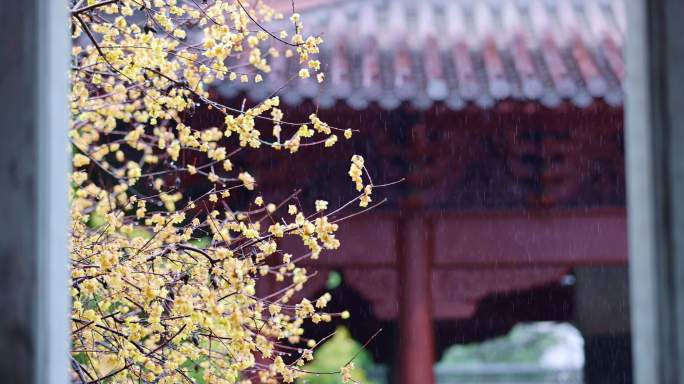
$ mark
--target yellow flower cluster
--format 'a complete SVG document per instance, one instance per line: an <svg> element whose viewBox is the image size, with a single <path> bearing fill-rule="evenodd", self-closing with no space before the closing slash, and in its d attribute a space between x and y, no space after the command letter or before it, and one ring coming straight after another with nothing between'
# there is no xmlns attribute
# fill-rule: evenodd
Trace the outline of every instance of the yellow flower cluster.
<svg viewBox="0 0 684 384"><path fill-rule="evenodd" d="M241 208L231 194L253 194L258 184L245 164L232 164L239 150L286 149L293 153L306 145L332 146L337 140L334 129L350 139L352 131L331 127L312 113L306 125L285 121L278 97L271 97L252 107L225 105L211 98L208 86L217 81L260 82L271 72L269 59L283 55L298 61L301 76L323 78L317 58L321 37L304 35L300 15L291 15L292 30L274 34L266 28L270 21L284 17L260 1L224 0L78 0L71 10L72 48L70 139L73 147L71 205L72 373L74 382L145 383L167 384L202 381L207 384L292 382L305 373L300 367L313 358L313 342L302 335L305 322L331 321L335 316L349 318L348 312L332 314L323 311L332 297L327 293L313 303L298 296L311 275L295 261L318 258L324 250L338 249L336 209L329 212L327 200L315 201L315 213L308 216L294 203L295 196L280 202L267 202L261 193L247 199L255 203ZM350 173L361 194L361 205L369 203L372 183L363 184L363 159L355 156ZM199 110L221 115L223 127L196 126L191 117ZM298 238L309 253L295 256L280 248L280 238ZM259 279L271 278L283 286L276 294L260 297L256 290ZM267 141L261 125L271 125L274 141ZM309 345L294 354L288 344ZM278 211L287 204L287 214Z"/></svg>
<svg viewBox="0 0 684 384"><path fill-rule="evenodd" d="M352 375L352 373L355 367L353 362L350 362L350 363L341 368L341 370L342 382L346 384L347 383L353 382Z"/></svg>
<svg viewBox="0 0 684 384"><path fill-rule="evenodd" d="M367 207L370 202L372 201L371 196L373 187L371 182L371 184L364 185L363 178L363 174L365 169L364 160L362 156L358 155L353 155L351 159L351 164L348 173L352 180L355 184L356 190L363 193L359 197L359 205L362 207Z"/></svg>

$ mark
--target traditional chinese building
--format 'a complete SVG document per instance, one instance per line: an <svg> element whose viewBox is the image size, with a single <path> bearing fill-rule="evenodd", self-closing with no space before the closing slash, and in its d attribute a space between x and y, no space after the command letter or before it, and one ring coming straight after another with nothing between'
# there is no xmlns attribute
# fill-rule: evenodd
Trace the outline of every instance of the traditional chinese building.
<svg viewBox="0 0 684 384"><path fill-rule="evenodd" d="M327 77L324 83L296 77L296 64L274 59L272 72L261 85L244 93L238 84L229 83L219 90L225 99L255 101L277 93L288 107L290 121L305 121L313 110L335 127L358 129L355 140L341 140L333 149L304 148L293 158L278 154L253 160L262 162L261 188L274 196L289 194L295 186L303 188L302 200L331 196L343 202L355 192L346 175L351 153L363 154L376 184L406 178L403 182L375 193L376 201L386 196L389 202L344 223L339 236L344 244L339 252L310 263L319 272L307 289L310 295L323 290L328 271L339 271L345 280L335 296L339 307L351 307L355 321L350 322L353 335L362 342L380 327L386 329L370 347L377 358L393 365L393 382L412 384L433 382L432 364L449 344L487 338L507 331L516 322L532 320L575 321L586 337L587 383L629 382L628 318L625 277L622 270L627 261L623 129L623 43L625 16L621 0L541 1L486 0L356 1L299 3L306 29L325 38L321 60ZM599 289L605 301L594 300ZM603 357L612 344L616 350Z"/></svg>

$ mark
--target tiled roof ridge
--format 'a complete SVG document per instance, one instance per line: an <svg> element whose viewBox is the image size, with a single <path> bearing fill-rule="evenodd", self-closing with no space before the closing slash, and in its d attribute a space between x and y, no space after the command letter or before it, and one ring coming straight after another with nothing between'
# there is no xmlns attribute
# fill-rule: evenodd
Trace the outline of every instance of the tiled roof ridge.
<svg viewBox="0 0 684 384"><path fill-rule="evenodd" d="M294 104L311 97L325 109L340 100L355 108L364 109L372 102L391 110L405 101L422 110L439 101L456 110L470 103L486 109L503 100L532 100L553 108L565 100L584 107L598 98L613 106L622 106L623 96L621 87L624 77L622 50L625 21L623 0L424 0L420 2L400 0L353 0L311 8L304 12L305 25L312 33L323 34L325 41L321 54L327 78L320 86L313 78L292 80L279 92L286 103ZM295 66L273 60L274 73L267 74L263 83L249 85L250 97L257 99L279 89L294 72ZM221 90L228 98L246 90L243 85L229 82Z"/></svg>

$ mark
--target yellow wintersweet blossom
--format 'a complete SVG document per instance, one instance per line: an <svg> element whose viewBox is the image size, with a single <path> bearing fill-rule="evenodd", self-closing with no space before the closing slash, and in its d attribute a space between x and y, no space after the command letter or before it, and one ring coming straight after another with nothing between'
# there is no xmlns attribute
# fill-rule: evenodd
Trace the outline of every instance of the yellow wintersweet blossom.
<svg viewBox="0 0 684 384"><path fill-rule="evenodd" d="M328 206L328 202L324 200L316 200L315 203L315 207L317 212L320 212L326 210Z"/></svg>
<svg viewBox="0 0 684 384"><path fill-rule="evenodd" d="M363 188L363 178L362 180L363 173L364 161L363 157L358 155L354 155L351 160L351 164L348 173L352 180L355 184L357 191L361 191Z"/></svg>
<svg viewBox="0 0 684 384"><path fill-rule="evenodd" d="M291 215L296 215L298 213L298 209L296 205L289 205L288 208L288 213Z"/></svg>
<svg viewBox="0 0 684 384"><path fill-rule="evenodd" d="M326 322L349 313L332 314L323 311L332 296L324 295L314 302L298 296L312 273L296 263L305 258L315 259L340 247L338 221L324 200L315 201L315 214L305 214L310 208L292 196L281 202L266 204L257 189L258 171L234 157L239 151L285 149L292 153L311 145L331 146L337 139L334 131L348 132L331 126L312 114L306 124L287 122L276 95L253 105L226 105L211 97L209 87L221 81L259 82L269 77L272 57L292 58L303 77L323 78L318 54L322 38L305 34L303 19L297 14L291 15L288 28L276 35L266 28L271 21L285 18L261 1L223 0L190 1L170 0L91 0L71 2L72 57L69 137L73 146L70 235L72 315L72 382L146 383L173 384L203 379L206 384L292 382L305 373L299 367L314 356L309 348L295 355L288 344L311 345L304 333L305 322ZM360 156L354 156L349 173L358 191L361 204L368 204L373 186ZM277 294L260 298L256 283L270 277L285 287ZM308 253L295 256L280 247L281 237L299 240ZM217 115L217 126L198 125L191 117L197 112ZM295 363L281 358L286 351Z"/></svg>
<svg viewBox="0 0 684 384"><path fill-rule="evenodd" d="M72 159L74 167L81 167L89 164L91 160L87 157L81 154L75 154Z"/></svg>
<svg viewBox="0 0 684 384"><path fill-rule="evenodd" d="M353 362L349 363L343 367L341 369L342 382L346 384L347 383L353 382L352 375L352 373L355 367Z"/></svg>

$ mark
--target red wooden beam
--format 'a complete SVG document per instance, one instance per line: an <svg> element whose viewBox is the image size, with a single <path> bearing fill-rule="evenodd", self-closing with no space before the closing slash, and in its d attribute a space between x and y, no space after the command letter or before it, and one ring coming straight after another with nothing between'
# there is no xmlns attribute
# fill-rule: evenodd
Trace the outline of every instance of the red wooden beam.
<svg viewBox="0 0 684 384"><path fill-rule="evenodd" d="M594 210L576 210L548 213L514 212L503 212L496 214L453 215L435 222L435 266L447 266L462 267L466 266L539 265L562 265L571 266L593 264L623 264L627 262L627 232L625 209L606 210L602 209Z"/></svg>
<svg viewBox="0 0 684 384"><path fill-rule="evenodd" d="M434 225L434 268L479 268L495 266L566 266L608 264L625 264L627 260L627 242L625 209L579 209L544 211L515 211L460 213L424 213L422 217L431 220ZM333 255L324 254L312 264L318 266L343 267L396 267L396 255L394 247L399 216L394 214L373 213L342 224L338 236L342 242L340 250Z"/></svg>

